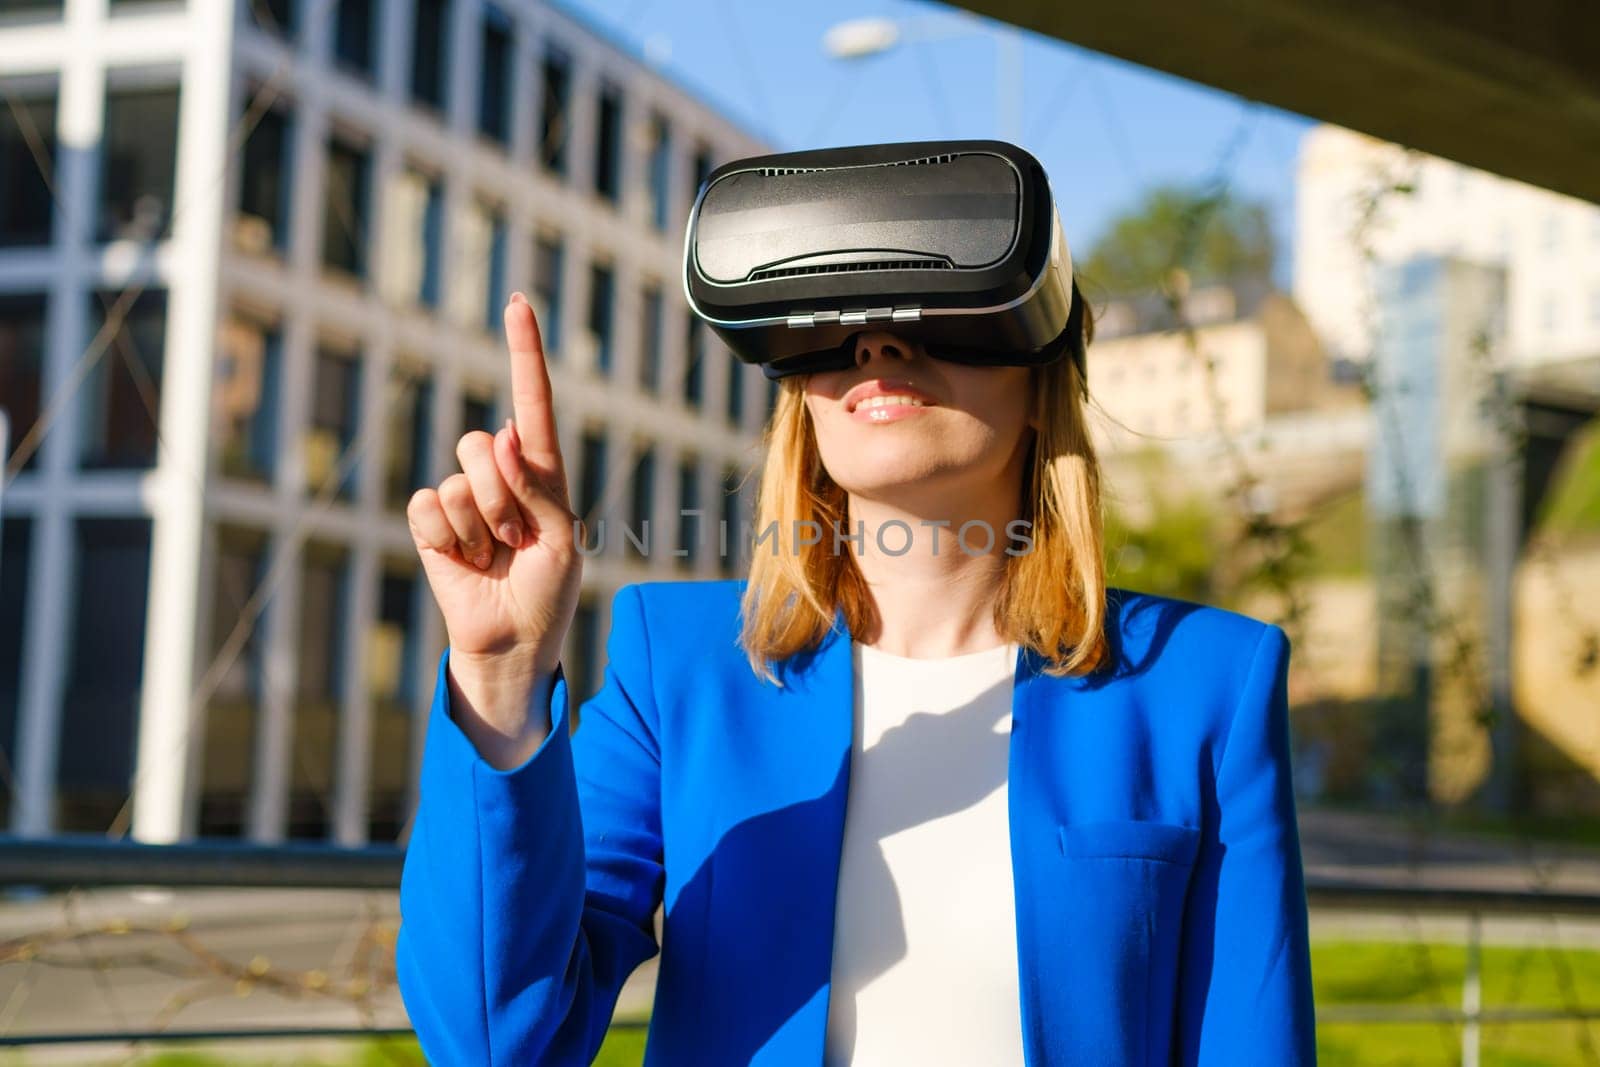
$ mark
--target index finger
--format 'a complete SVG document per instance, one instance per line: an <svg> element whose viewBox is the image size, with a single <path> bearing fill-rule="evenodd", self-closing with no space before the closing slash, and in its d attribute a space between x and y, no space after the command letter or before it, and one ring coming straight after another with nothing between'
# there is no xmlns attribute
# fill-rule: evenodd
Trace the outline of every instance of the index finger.
<svg viewBox="0 0 1600 1067"><path fill-rule="evenodd" d="M543 470L558 471L562 470L562 459L554 419L551 387L539 330L533 308L519 291L513 294L503 314L510 356L511 399L516 427L521 442L524 458Z"/></svg>

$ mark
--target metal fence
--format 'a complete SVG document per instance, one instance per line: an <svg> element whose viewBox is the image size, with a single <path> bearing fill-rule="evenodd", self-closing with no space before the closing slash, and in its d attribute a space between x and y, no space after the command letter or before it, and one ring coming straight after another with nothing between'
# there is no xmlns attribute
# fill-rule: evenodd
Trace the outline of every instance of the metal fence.
<svg viewBox="0 0 1600 1067"><path fill-rule="evenodd" d="M392 846L354 849L320 845L183 844L157 845L107 841L102 838L26 840L0 836L0 887L35 887L41 890L112 887L397 890L405 852ZM1331 1005L1317 1008L1318 1022L1377 1024L1435 1022L1461 1025L1461 1062L1466 1067L1478 1065L1481 1027L1485 1023L1600 1019L1600 1008L1576 1006L1561 1008L1498 1007L1482 1003L1481 949L1482 919L1487 916L1549 916L1600 917L1600 893L1482 889L1371 879L1332 879L1307 873L1307 894L1310 907L1384 914L1431 914L1461 917L1468 921L1461 1006ZM0 1034L0 1047L107 1041L188 1041L225 1039L382 1037L408 1033L404 1028L317 1028L125 1031L67 1035ZM618 1028L643 1027L643 1021L617 1020Z"/></svg>

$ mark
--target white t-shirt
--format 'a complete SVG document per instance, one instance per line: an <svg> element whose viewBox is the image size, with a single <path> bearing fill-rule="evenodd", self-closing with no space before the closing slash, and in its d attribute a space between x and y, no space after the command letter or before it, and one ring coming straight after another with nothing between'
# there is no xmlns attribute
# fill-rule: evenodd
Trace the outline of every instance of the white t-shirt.
<svg viewBox="0 0 1600 1067"><path fill-rule="evenodd" d="M881 1064L1023 1065L1007 786L1013 681L1018 648L1015 643L956 657L921 659L894 656L854 642L856 720L838 890L825 1067L874 1067Z"/></svg>

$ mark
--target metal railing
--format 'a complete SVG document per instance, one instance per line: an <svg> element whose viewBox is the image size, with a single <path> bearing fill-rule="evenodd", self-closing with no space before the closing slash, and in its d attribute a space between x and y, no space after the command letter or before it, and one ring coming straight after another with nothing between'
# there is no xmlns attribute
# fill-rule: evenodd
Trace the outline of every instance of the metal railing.
<svg viewBox="0 0 1600 1067"><path fill-rule="evenodd" d="M31 840L0 835L0 887L35 887L43 889L124 887L397 890L405 852L395 847L346 848L313 844L262 845L225 843L158 845L109 841L101 838ZM1482 1023L1576 1021L1600 1018L1600 1007L1538 1008L1498 1008L1482 1003L1482 917L1487 916L1552 916L1600 917L1600 893L1468 888L1438 884L1321 877L1309 872L1305 883L1310 907L1374 913L1431 913L1464 917L1468 921L1461 1007L1455 1008L1409 1005L1332 1005L1317 1007L1318 1022L1375 1024L1437 1022L1461 1024L1462 1067L1478 1067ZM350 1038L404 1035L406 1028L311 1028L122 1032L76 1035L0 1035L0 1047L105 1041L174 1041L280 1038ZM643 1028L647 1022L617 1019L617 1028Z"/></svg>

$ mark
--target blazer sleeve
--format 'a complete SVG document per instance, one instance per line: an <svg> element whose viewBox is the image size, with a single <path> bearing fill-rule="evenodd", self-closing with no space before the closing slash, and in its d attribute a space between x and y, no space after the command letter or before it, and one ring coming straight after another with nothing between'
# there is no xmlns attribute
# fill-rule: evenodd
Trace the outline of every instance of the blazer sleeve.
<svg viewBox="0 0 1600 1067"><path fill-rule="evenodd" d="M1266 624L1254 652L1215 773L1216 809L1203 836L1192 879L1185 924L1177 1023L1179 1064L1215 1067L1245 1063L1269 1063L1291 1067L1316 1064L1316 1050L1306 898L1291 771L1287 693L1290 641L1281 626Z"/></svg>
<svg viewBox="0 0 1600 1067"><path fill-rule="evenodd" d="M566 676L559 666L550 699L551 733L523 765L502 772L485 761L449 713L448 650L441 658L424 748L419 801L403 866L396 962L399 989L422 1050L436 1065L587 1065L593 1060L611 1022L620 989L632 971L659 951L653 920L663 886L659 793L659 756L640 592L630 584L613 598L608 662L601 690L582 707L582 728L572 733Z"/></svg>

